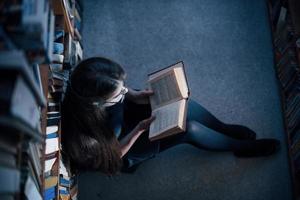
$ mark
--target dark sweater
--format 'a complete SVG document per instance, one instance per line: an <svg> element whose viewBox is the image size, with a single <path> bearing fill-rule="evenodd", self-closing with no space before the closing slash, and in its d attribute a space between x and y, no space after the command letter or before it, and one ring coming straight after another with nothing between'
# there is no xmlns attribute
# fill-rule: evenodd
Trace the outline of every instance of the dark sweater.
<svg viewBox="0 0 300 200"><path fill-rule="evenodd" d="M151 116L151 108L149 104L143 105L136 104L132 102L125 99L123 103L118 103L106 109L109 115L109 121L110 125L114 131L114 132L119 140L132 131L137 124L142 120L147 118ZM128 168L136 164L138 164L145 160L152 158L159 152L159 141L152 142L148 139L149 131L145 131L136 141L127 153L123 158L123 160L126 166L124 167Z"/></svg>

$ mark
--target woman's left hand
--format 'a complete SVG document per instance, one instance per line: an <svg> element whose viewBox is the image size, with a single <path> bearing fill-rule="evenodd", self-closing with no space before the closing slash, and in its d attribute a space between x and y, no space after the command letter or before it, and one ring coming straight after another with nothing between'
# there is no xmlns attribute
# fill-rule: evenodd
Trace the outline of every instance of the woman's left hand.
<svg viewBox="0 0 300 200"><path fill-rule="evenodd" d="M149 102L149 96L153 95L155 93L151 90L147 89L141 90L139 91L128 88L128 98L132 101L137 104L148 104Z"/></svg>

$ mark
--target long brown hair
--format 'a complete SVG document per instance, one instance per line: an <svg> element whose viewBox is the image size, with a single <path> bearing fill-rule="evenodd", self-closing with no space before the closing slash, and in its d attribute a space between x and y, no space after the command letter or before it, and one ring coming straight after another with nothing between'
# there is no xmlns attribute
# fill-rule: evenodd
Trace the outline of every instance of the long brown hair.
<svg viewBox="0 0 300 200"><path fill-rule="evenodd" d="M63 159L69 161L72 173L76 173L80 170L99 170L110 175L116 174L122 168L122 161L119 143L115 135L112 130L108 125L107 116L105 110L101 106L93 105L93 101L99 101L112 93L117 88L118 84L116 80L125 80L125 73L122 67L114 61L101 57L93 57L85 60L78 64L72 73L70 78L65 97L62 104L62 145Z"/></svg>

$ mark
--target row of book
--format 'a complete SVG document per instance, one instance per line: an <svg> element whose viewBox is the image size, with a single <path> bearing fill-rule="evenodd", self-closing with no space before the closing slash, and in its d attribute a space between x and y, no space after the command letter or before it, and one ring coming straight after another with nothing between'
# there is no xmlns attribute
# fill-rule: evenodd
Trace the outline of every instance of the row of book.
<svg viewBox="0 0 300 200"><path fill-rule="evenodd" d="M1 85L0 83L1 90L0 94L1 98L1 127L3 140L1 140L2 163L0 163L2 184L1 185L0 199L43 199L42 195L43 187L43 165L41 161L44 156L44 148L43 144L45 139L41 122L41 114L46 105L46 102L43 90L39 63L46 62L51 62L52 58L53 39L54 29L54 15L51 9L50 4L47 0L25 1L2 1L0 5L0 39Z"/></svg>
<svg viewBox="0 0 300 200"><path fill-rule="evenodd" d="M20 0L5 0L0 3L0 111L0 127L2 132L0 136L0 184L0 199L77 199L77 176L71 176L61 159L60 143L60 103L63 98L70 70L82 59L82 46L80 42L81 17L82 7L74 0L32 0L28 1ZM71 26L68 28L65 16L68 16Z"/></svg>
<svg viewBox="0 0 300 200"><path fill-rule="evenodd" d="M30 66L27 62L26 57L22 51L15 50L3 51L0 54L0 88L1 86L0 99L1 103L0 110L0 124L1 128L0 151L1 156L0 169L1 179L2 183L0 189L0 199L17 199L22 197L25 199L42 199L40 192L42 189L42 179L41 181L42 169L41 160L43 156L42 153L42 147L43 135L41 131L40 116L40 111L45 105L45 99L43 95L39 73L39 66Z"/></svg>
<svg viewBox="0 0 300 200"><path fill-rule="evenodd" d="M1 4L1 8L0 21L1 19L3 29L7 32L9 36L13 41L16 48L25 50L28 58L32 64L34 62L38 63L45 62L45 61L50 62L52 61L52 56L54 25L54 15L49 3L48 0L42 0L24 1L20 0L12 1L5 0Z"/></svg>
<svg viewBox="0 0 300 200"><path fill-rule="evenodd" d="M55 199L73 199L73 200L77 198L77 177L70 174L69 170L66 166L62 159L61 151L60 138L61 133L60 126L60 98L52 96L52 94L61 92L56 91L54 92L48 92L48 101L47 124L46 139L45 162L45 167L44 171L45 183L44 200Z"/></svg>
<svg viewBox="0 0 300 200"><path fill-rule="evenodd" d="M76 200L78 191L77 186L77 176L69 173L68 164L63 162L61 149L60 138L63 133L60 129L61 125L61 103L65 94L70 73L72 69L82 58L83 50L80 42L81 36L77 38L76 34L80 35L79 20L75 24L75 19L80 17L79 7L77 2L73 0L54 0L54 6L53 6L55 18L54 43L53 50L53 58L52 63L49 64L47 105L47 122L46 139L45 162L45 168L44 175L45 179L44 198L45 200L60 199L68 199Z"/></svg>
<svg viewBox="0 0 300 200"><path fill-rule="evenodd" d="M81 40L81 34L80 34L82 27L82 18L81 20L82 12L82 6L81 1L77 0L53 0L54 10L57 16L58 15L63 15L65 20L66 30L70 33L73 38L77 40Z"/></svg>
<svg viewBox="0 0 300 200"><path fill-rule="evenodd" d="M282 6L278 15L278 19L274 35L274 42L276 62L276 69L278 78L281 84L284 106L284 115L287 131L289 143L290 156L292 161L294 172L295 178L300 181L300 35L296 33L293 22L290 15L289 11L288 6Z"/></svg>

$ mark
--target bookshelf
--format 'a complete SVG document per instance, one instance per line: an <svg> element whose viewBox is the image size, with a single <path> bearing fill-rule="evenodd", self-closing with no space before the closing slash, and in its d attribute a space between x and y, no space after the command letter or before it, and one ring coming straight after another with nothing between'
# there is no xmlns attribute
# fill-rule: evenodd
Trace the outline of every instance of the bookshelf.
<svg viewBox="0 0 300 200"><path fill-rule="evenodd" d="M70 72L82 58L83 49L81 44L82 6L78 0L34 0L30 1L14 0L5 0L0 2L0 114L0 126L2 133L0 137L0 199L10 200L15 199L38 199L73 200L77 199L77 176L69 173L68 163L63 162L60 144L60 139L62 134L60 120L61 103L64 97Z"/></svg>
<svg viewBox="0 0 300 200"><path fill-rule="evenodd" d="M300 2L296 0L270 0L268 3L271 23L272 27L273 42L275 58L275 68L280 85L282 108L288 146L288 150L294 195L294 199L299 200L300 198Z"/></svg>
<svg viewBox="0 0 300 200"><path fill-rule="evenodd" d="M63 0L52 0L54 14L57 15L63 16L64 20L64 30L69 33L70 33L73 38L74 36L74 26L71 19L72 19L73 10L74 8L70 5L69 1ZM68 9L70 11L67 11L67 7ZM74 3L74 1L71 2Z"/></svg>

